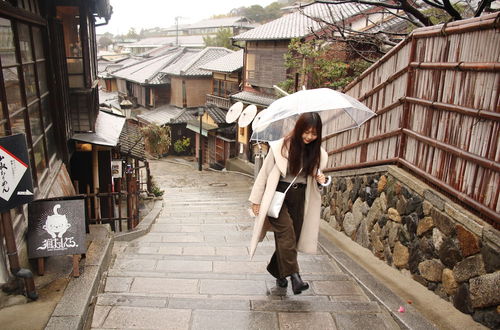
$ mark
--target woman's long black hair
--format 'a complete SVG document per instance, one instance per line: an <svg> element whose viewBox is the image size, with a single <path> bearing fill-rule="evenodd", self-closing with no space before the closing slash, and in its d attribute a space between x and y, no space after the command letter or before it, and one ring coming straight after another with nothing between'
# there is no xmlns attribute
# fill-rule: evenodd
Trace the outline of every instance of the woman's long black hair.
<svg viewBox="0 0 500 330"><path fill-rule="evenodd" d="M285 138L282 150L282 154L285 156L288 149L288 163L290 174L297 175L302 167L302 173L308 175L315 176L319 167L320 159L322 135L322 122L319 114L312 112L307 113L303 113L298 119L293 130ZM317 139L308 144L303 143L302 134L310 128L316 129Z"/></svg>

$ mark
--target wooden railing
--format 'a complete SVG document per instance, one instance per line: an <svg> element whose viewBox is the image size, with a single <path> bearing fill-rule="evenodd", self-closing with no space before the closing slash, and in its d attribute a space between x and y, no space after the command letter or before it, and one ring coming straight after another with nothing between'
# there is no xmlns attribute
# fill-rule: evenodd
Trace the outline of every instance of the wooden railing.
<svg viewBox="0 0 500 330"><path fill-rule="evenodd" d="M418 29L345 88L345 92L357 98L378 114L358 129L325 137L324 142L329 154L328 171L335 171L384 164L399 164L483 215L496 226L500 225L500 105L499 101L500 85L500 66L497 61L500 50L500 35L497 30L500 12L472 19L454 22L448 24Z"/></svg>
<svg viewBox="0 0 500 330"><path fill-rule="evenodd" d="M229 109L231 105L231 102L229 98L226 98L209 94L207 94L206 97L206 104L209 105L213 105L218 107L222 109Z"/></svg>
<svg viewBox="0 0 500 330"><path fill-rule="evenodd" d="M109 224L113 231L118 232L135 229L139 222L139 193L144 192L151 193L152 189L151 177L148 163L146 161L144 166L138 166L129 169L128 173L125 174L123 178L114 179L115 185L113 190L111 184L97 192L92 192L89 185L86 186L83 195L85 200L86 214L86 224ZM140 169L145 169L146 173L146 179L141 181ZM76 191L81 191L78 181L74 182ZM126 228L123 226L126 222Z"/></svg>

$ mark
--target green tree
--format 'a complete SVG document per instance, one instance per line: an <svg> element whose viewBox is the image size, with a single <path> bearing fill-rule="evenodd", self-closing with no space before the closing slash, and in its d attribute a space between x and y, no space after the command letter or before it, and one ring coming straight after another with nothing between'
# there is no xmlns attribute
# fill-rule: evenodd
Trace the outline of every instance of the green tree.
<svg viewBox="0 0 500 330"><path fill-rule="evenodd" d="M223 47L231 49L235 49L236 48L231 45L231 38L233 35L231 31L229 29L225 28L219 28L215 36L211 37L212 36L204 36L203 39L206 47L211 47L209 46L218 47Z"/></svg>
<svg viewBox="0 0 500 330"><path fill-rule="evenodd" d="M136 28L130 28L128 32L125 36L126 38L131 39L139 39L139 33L138 35L135 29Z"/></svg>
<svg viewBox="0 0 500 330"><path fill-rule="evenodd" d="M288 51L285 55L285 65L290 72L294 73L298 73L299 79L297 82L293 79L288 79L278 85L289 93L294 92L297 83L298 87L304 85L310 88L315 88L326 87L336 89L341 89L354 79L370 66L370 63L362 59L355 59L346 63L335 58L335 53L331 48L332 45L322 40L313 40L305 42L298 39L294 39L289 43Z"/></svg>
<svg viewBox="0 0 500 330"><path fill-rule="evenodd" d="M107 48L109 45L113 44L113 34L106 32L99 38L99 42L98 43L99 47L103 48Z"/></svg>

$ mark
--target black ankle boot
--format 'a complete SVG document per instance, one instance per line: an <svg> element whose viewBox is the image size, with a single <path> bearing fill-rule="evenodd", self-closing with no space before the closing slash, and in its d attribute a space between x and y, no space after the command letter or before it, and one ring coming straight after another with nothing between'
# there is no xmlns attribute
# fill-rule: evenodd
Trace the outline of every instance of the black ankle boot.
<svg viewBox="0 0 500 330"><path fill-rule="evenodd" d="M286 288L288 284L288 282L286 278L277 278L276 280L276 284L277 286L282 288Z"/></svg>
<svg viewBox="0 0 500 330"><path fill-rule="evenodd" d="M299 294L303 291L307 290L309 287L309 285L307 283L303 282L299 274L297 273L295 273L290 276L290 277L292 284L292 289L294 293L295 294Z"/></svg>

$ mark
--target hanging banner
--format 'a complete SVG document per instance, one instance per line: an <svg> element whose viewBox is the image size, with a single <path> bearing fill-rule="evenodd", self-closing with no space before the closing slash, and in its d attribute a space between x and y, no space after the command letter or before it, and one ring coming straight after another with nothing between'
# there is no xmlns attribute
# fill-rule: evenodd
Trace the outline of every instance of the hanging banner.
<svg viewBox="0 0 500 330"><path fill-rule="evenodd" d="M28 252L29 258L36 258L49 256L64 255L82 254L86 252L85 235L85 215L84 200L81 196L74 199L56 199L38 200L29 204L28 209Z"/></svg>
<svg viewBox="0 0 500 330"><path fill-rule="evenodd" d="M29 164L28 150L25 135L23 133L0 138L0 212L4 212L23 204L27 204L33 200L33 188L32 177Z"/></svg>

